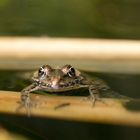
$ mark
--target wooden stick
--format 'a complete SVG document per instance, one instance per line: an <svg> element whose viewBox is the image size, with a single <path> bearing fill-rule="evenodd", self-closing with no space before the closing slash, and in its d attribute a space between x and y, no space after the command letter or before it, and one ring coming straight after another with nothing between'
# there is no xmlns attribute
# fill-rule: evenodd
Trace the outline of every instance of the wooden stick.
<svg viewBox="0 0 140 140"><path fill-rule="evenodd" d="M105 59L109 60L116 59L124 59L122 60L131 59L140 59L140 41L120 40L115 40L95 39L78 39L58 38L37 38L29 37L31 38L10 37L1 37L0 40L0 51L1 53L0 58L7 58L5 57L12 58L17 58L21 59L30 58L43 58L50 59L59 58L76 59L80 59L84 57L84 59L96 59L100 60Z"/></svg>
<svg viewBox="0 0 140 140"><path fill-rule="evenodd" d="M105 103L98 101L97 101L95 106L93 108L89 101L85 101L84 102L83 97L76 97L56 96L38 95L32 94L31 96L33 101L35 101L38 103L38 107L34 108L31 109L32 113L31 117L35 116L39 116L53 118L60 119L77 121L90 122L95 122L109 124L123 125L136 126L140 126L140 111L134 112L136 111L130 111L126 109L123 105L123 104L128 102L128 100L110 99L102 99ZM20 99L20 95L18 92L0 91L0 113L5 113L17 115L21 114L27 116L25 109L23 107L17 114L15 111L17 108L19 104L17 103ZM57 106L61 104L67 104L66 106L55 109L56 105Z"/></svg>

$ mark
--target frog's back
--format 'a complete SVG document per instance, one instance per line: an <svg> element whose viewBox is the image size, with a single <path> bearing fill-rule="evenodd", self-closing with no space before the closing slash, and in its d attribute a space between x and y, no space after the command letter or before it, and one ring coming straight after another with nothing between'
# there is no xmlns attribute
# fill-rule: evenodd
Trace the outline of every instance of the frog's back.
<svg viewBox="0 0 140 140"><path fill-rule="evenodd" d="M107 98L111 98L126 99L131 99L129 97L122 95L112 89L111 88L105 81L97 77L94 77L90 78L90 80L91 81L93 86L96 86L94 87L98 90L99 94L99 97L104 98L104 97Z"/></svg>

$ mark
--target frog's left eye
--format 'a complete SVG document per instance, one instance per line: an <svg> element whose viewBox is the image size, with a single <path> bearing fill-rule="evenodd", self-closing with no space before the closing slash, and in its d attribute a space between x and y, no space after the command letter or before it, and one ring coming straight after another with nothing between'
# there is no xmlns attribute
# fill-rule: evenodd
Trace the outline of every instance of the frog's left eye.
<svg viewBox="0 0 140 140"><path fill-rule="evenodd" d="M74 68L70 65L65 65L62 69L62 71L64 74L69 76L70 77L75 77L76 76L76 72Z"/></svg>

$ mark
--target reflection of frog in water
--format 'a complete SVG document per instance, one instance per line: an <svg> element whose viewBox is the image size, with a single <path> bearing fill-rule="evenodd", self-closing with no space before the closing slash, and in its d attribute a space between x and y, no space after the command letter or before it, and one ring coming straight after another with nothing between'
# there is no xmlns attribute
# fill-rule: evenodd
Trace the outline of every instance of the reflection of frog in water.
<svg viewBox="0 0 140 140"><path fill-rule="evenodd" d="M102 80L96 79L90 80L85 77L81 72L74 68L70 65L66 65L61 68L55 68L57 69L52 68L48 65L43 65L42 68L41 66L37 72L35 72L33 79L33 83L21 91L21 103L20 108L23 107L24 107L29 111L32 104L31 99L30 101L29 93L35 91L40 90L50 92L61 92L70 91L81 88L85 88L84 87L89 89L89 94L90 94L89 98L93 105L95 104L96 99L98 99L98 95L103 91L109 91L110 89Z"/></svg>

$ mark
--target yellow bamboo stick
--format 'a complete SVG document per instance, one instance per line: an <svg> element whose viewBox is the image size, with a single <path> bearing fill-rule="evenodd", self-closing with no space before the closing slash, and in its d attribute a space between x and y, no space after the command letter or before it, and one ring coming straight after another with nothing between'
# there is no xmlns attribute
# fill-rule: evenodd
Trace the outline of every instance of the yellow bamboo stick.
<svg viewBox="0 0 140 140"><path fill-rule="evenodd" d="M140 111L138 112L130 111L125 108L122 103L128 102L128 100L110 99L102 99L104 102L97 101L95 106L91 108L91 104L89 101L85 101L84 102L83 97L77 97L55 96L39 95L31 94L32 98L32 100L37 102L38 103L38 107L34 108L32 108L32 116L39 116L53 118L60 119L77 121L90 122L95 122L109 124L123 125L136 126L140 126ZM20 100L20 95L18 92L0 91L0 113L10 113L16 115L22 114L23 115L27 116L26 112L24 108L19 111L18 113L15 111L19 105L17 102ZM55 109L55 107L61 104L66 104L69 103L70 105Z"/></svg>

